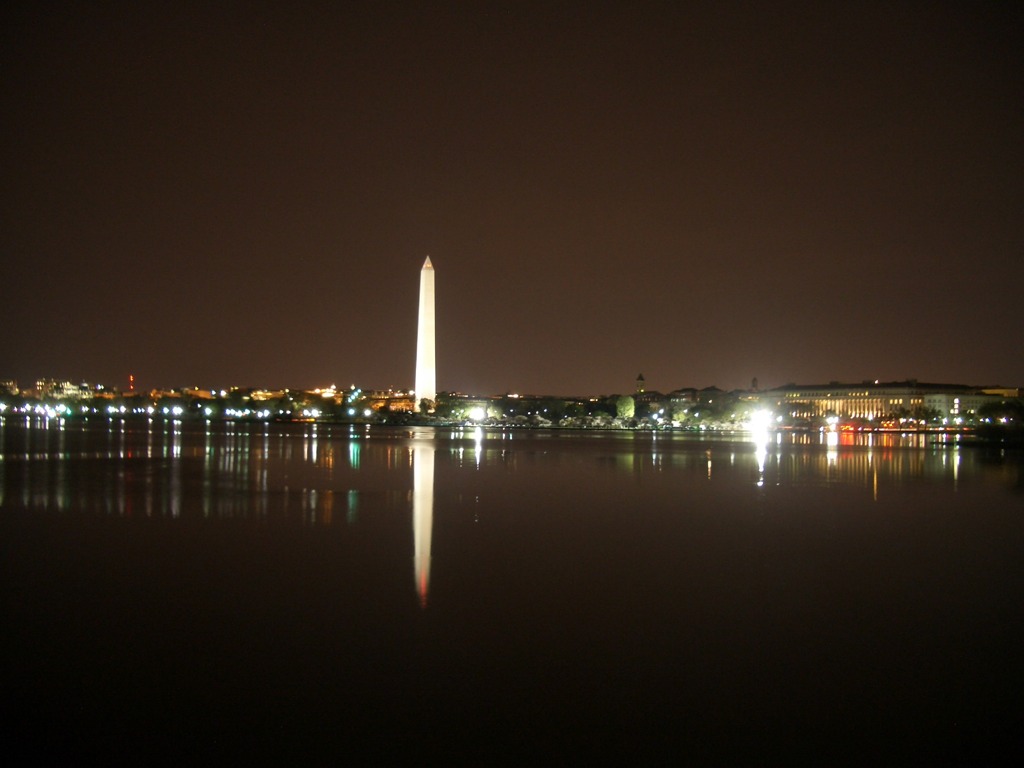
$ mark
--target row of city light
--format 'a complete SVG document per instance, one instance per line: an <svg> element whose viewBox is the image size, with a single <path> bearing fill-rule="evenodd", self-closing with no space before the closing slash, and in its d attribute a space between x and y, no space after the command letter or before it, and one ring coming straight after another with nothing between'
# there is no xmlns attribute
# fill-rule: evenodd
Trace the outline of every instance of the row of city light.
<svg viewBox="0 0 1024 768"><path fill-rule="evenodd" d="M78 410L62 403L54 405L44 404L13 406L0 402L0 415L7 412L52 418L72 416L77 413L83 415L104 413L110 416L141 415L153 416L158 415L180 417L185 414L185 408L179 405L158 407L152 406L129 408L123 405L109 405L104 410L82 405ZM268 408L255 410L247 408L243 409L228 408L223 410L223 416L236 419L268 419L272 417L289 418L293 416L292 411L280 410L275 414ZM301 411L301 417L305 419L318 419L324 414L319 408L306 408ZM216 411L208 406L202 409L205 417L213 417ZM375 413L372 409L366 408L361 411L362 417L370 417ZM350 417L355 417L359 411L355 408L350 408L346 411Z"/></svg>
<svg viewBox="0 0 1024 768"><path fill-rule="evenodd" d="M180 418L185 414L185 408L179 405L157 407L153 405L128 409L123 405L109 405L103 410L83 405L77 409L63 403L52 405L26 403L19 407L0 402L0 414L10 412L49 418L66 417L79 413L83 415L105 413L109 416L141 415ZM273 418L289 419L295 416L291 411L282 410L272 413L271 409L246 409L227 408L221 413L225 418L267 420ZM742 427L752 432L764 432L783 422L783 417L765 409L753 411ZM467 423L479 424L488 420L487 408L476 406L465 412L464 417ZM304 408L299 415L306 420L316 420L325 414L320 408ZM833 415L826 418L826 430L833 432L840 428L840 418ZM900 427L926 425L928 421L909 418L899 418ZM651 421L659 425L669 423L663 408L650 416ZM941 425L963 426L963 417L957 416L951 419L942 418ZM215 410L208 406L203 408L203 415L208 418L214 418ZM375 414L371 408L365 408L360 411L362 417L369 418ZM359 409L348 407L347 415L353 418L360 414ZM994 421L1006 425L1014 420L1008 417L999 417ZM993 423L993 419L984 417L978 420L982 423ZM866 421L872 422L876 420L869 416ZM679 422L671 421L672 426L678 426Z"/></svg>

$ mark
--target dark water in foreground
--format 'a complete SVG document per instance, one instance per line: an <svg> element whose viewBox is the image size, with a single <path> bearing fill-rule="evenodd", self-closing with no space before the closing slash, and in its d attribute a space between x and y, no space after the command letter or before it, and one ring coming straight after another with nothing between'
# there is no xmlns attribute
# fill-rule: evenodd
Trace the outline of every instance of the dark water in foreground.
<svg viewBox="0 0 1024 768"><path fill-rule="evenodd" d="M293 764L398 758L405 762L552 764L606 759L621 763L758 761L968 763L1020 758L1024 720L1024 486L1020 457L896 436L848 437L829 444L819 435L705 439L645 434L386 430L306 425L60 424L0 418L0 543L2 547L3 725L9 752L20 745L35 765L58 759L143 762L269 758Z"/></svg>

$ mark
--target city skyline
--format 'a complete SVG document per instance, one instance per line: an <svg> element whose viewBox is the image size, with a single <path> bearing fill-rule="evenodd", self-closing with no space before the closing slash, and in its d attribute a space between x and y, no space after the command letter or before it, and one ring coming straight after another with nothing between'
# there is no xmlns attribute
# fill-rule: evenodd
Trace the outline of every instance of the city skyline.
<svg viewBox="0 0 1024 768"><path fill-rule="evenodd" d="M389 386L378 386L365 382L355 382L340 386L335 382L313 387L295 387L263 383L237 383L221 386L198 386L161 385L123 388L111 383L49 377L40 377L23 383L11 378L0 378L0 396L7 397L19 395L55 401L97 396L148 397L153 393L195 396L227 397L236 392L246 394L287 393L341 396L354 391L419 402L416 390ZM647 386L644 378L644 389L639 389L637 378L627 378L617 390L568 392L515 391L507 389L484 392L453 390L435 391L435 397L448 396L473 398L530 397L574 399L594 399L612 396L640 394L668 395L673 393L715 391L730 393L761 393L792 388L806 389L902 387L943 388L1004 393L1004 397L1018 397L1024 386L994 382L960 381L925 381L915 378L895 380L861 379L802 382L792 381L763 384L754 379L746 386L723 388L715 384L696 386L691 383L672 383L661 386Z"/></svg>
<svg viewBox="0 0 1024 768"><path fill-rule="evenodd" d="M1024 384L1018 294L1024 279L1024 120L1022 91L1024 9L1010 5L869 3L832 9L810 4L576 6L531 4L334 7L310 2L287 8L84 6L54 12L18 1L0 10L5 224L0 235L0 375L27 382L46 376L142 386L318 386L356 382L411 390L416 340L412 268L427 252L444 265L444 302L437 315L438 391L582 393L623 392L641 370L654 388L772 386L786 383L910 379L1010 386Z"/></svg>

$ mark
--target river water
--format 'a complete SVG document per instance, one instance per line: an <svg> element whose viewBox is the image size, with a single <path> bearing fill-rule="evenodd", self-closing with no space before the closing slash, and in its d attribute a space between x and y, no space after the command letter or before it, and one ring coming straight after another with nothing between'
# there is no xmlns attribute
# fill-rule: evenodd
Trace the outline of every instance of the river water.
<svg viewBox="0 0 1024 768"><path fill-rule="evenodd" d="M453 764L548 764L606 759L621 763L791 761L978 763L1020 753L1024 708L1024 475L1020 456L932 436L787 434L711 436L646 433L352 428L338 425L27 420L0 417L4 727L10 747L21 746L34 764L96 756L126 762L275 758L286 763L440 759Z"/></svg>

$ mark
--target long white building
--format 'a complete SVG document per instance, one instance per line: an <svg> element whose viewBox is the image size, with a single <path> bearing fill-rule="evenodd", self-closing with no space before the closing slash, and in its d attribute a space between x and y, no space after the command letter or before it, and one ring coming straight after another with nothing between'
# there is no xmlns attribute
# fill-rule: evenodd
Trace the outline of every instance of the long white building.
<svg viewBox="0 0 1024 768"><path fill-rule="evenodd" d="M852 384L835 382L825 385L788 385L761 392L761 402L772 402L781 412L798 417L816 417L835 415L841 418L875 419L902 413L917 415L935 411L942 417L955 417L973 415L984 403L1000 401L1000 396L979 388L953 384L921 383L911 380L900 382L867 382Z"/></svg>

